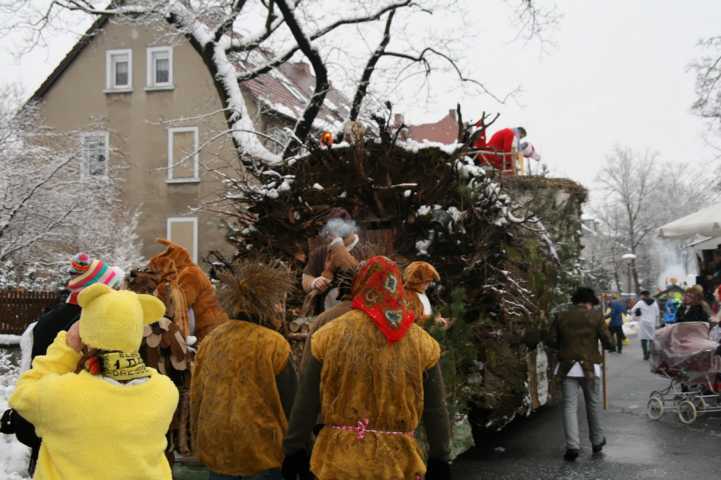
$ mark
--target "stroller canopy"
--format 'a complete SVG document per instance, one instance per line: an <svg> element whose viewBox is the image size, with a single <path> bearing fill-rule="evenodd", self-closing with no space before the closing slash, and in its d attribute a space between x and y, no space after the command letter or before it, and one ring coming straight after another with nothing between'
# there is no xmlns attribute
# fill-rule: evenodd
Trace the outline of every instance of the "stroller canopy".
<svg viewBox="0 0 721 480"><path fill-rule="evenodd" d="M721 357L715 355L718 344L709 338L709 325L704 322L688 322L667 326L656 331L651 358L651 367L653 372L674 377L678 376L691 381L698 381L706 379L707 375L721 373Z"/></svg>

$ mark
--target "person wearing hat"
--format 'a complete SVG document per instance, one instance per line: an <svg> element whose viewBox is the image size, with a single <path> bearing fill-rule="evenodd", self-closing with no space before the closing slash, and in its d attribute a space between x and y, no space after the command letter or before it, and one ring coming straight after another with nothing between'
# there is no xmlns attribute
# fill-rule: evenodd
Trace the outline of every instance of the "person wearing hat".
<svg viewBox="0 0 721 480"><path fill-rule="evenodd" d="M580 441L578 423L578 390L583 390L593 454L601 453L606 441L601 423L601 364L603 360L602 354L598 349L599 340L605 349L613 351L614 347L601 312L596 308L600 303L592 289L583 287L575 290L571 299L572 303L562 306L554 315L549 342L549 346L558 351L559 362L556 372L561 378L564 415L563 420L566 442L565 461L575 461L580 452Z"/></svg>
<svg viewBox="0 0 721 480"><path fill-rule="evenodd" d="M403 276L406 300L414 313L416 323L423 327L425 327L429 320L433 318L435 323L443 328L448 328L448 321L439 315L435 315L431 304L426 292L432 283L440 281L440 276L436 269L430 263L422 261L413 261L403 270Z"/></svg>
<svg viewBox="0 0 721 480"><path fill-rule="evenodd" d="M178 401L178 391L169 379L143 364L138 351L145 326L163 317L165 307L156 297L125 291L116 291L103 284L94 284L82 290L75 298L82 309L80 319L67 331L60 331L46 355L35 358L32 369L21 375L9 400L10 406L33 423L42 442L34 478L69 480L148 478L171 480L172 474L165 454L166 434Z"/></svg>
<svg viewBox="0 0 721 480"><path fill-rule="evenodd" d="M406 307L401 273L395 263L385 257L375 256L363 265L354 280L352 310L322 327L311 338L311 357L304 370L284 443L283 477L287 480L311 478L309 470L320 480L355 479L389 480L404 479L450 480L449 449L450 428L440 367L441 347L430 335L415 323L412 311ZM414 435L422 419L426 429L429 448L427 467ZM319 414L323 424L309 460L307 446Z"/></svg>
<svg viewBox="0 0 721 480"><path fill-rule="evenodd" d="M281 265L270 265L248 261L235 263L231 272L221 274L220 298L232 319L215 328L201 343L196 356L191 385L191 420L193 444L197 458L211 470L210 480L246 478L281 479L280 469L282 460L282 443L295 394L297 379L290 355L292 351L287 340L277 331L281 321L278 309L294 283L287 270Z"/></svg>
<svg viewBox="0 0 721 480"><path fill-rule="evenodd" d="M122 283L125 274L117 267L109 267L100 260L93 260L88 254L81 252L72 257L70 267L67 272L71 279L66 288L60 296L62 300L52 306L39 317L37 321L30 324L23 335L28 341L23 343L23 357L28 359L22 363L30 364L35 357L45 354L59 332L68 330L80 317L81 309L77 302L77 296L83 287L98 283L106 284L113 288L118 288ZM32 477L40 449L41 440L37 436L33 425L12 409L8 409L3 415L4 423L3 433L10 434L15 434L19 441L31 449L28 471Z"/></svg>

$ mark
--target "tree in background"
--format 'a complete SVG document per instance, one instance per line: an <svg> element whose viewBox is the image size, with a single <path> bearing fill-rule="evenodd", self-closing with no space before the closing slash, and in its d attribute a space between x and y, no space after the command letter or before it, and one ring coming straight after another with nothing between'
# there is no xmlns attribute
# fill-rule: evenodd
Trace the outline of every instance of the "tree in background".
<svg viewBox="0 0 721 480"><path fill-rule="evenodd" d="M8 0L0 4L0 18L5 29L25 32L29 40L29 48L42 42L53 29L66 29L68 21L76 24L84 19L107 17L114 21L150 25L158 31L158 36L186 38L202 59L214 81L227 123L226 135L230 135L235 145L241 165L255 175L297 153L307 143L317 145L318 141L310 134L314 128L328 129L316 118L322 106L334 109L332 102L327 101L331 73L347 79L354 93L349 120L355 120L364 110L367 114L385 103L372 93L371 81L381 73L387 84L396 90L406 77L428 76L435 71L449 70L455 73L460 82L497 99L481 82L467 77L458 61L459 55L468 49L462 47L464 32L460 29L437 36L431 28L426 32L415 32L409 27L420 17L428 17L435 10L461 9L456 0L358 0L350 3L336 0L115 0L108 5L108 0ZM301 59L309 63L315 75L313 93L307 96L300 92L305 108L293 129L272 140L283 144L279 154L266 148L267 135L255 129L240 87L243 83L273 72L285 63ZM537 5L537 0L512 0L509 4L521 30L535 37L558 16L554 10L544 10ZM344 45L368 44L368 58L355 58Z"/></svg>
<svg viewBox="0 0 721 480"><path fill-rule="evenodd" d="M594 215L600 223L598 250L597 256L606 257L606 265L615 280L616 286L621 291L624 284L625 270L629 265L622 258L624 254L634 254L636 259L630 261L630 266L633 287L637 293L643 288L652 289L667 260L664 256L670 253L680 257L683 246L674 244L660 252L656 247L656 229L664 224L691 213L703 207L715 198L716 193L705 180L706 176L686 163L661 161L658 154L648 151L641 153L630 148L617 146L606 158L606 163L597 176L598 190L593 209Z"/></svg>
<svg viewBox="0 0 721 480"><path fill-rule="evenodd" d="M136 233L139 211L122 213L122 209L113 208L119 205L119 185L108 176L84 174L82 170L82 156L71 132L57 132L43 126L34 105L27 105L20 109L18 90L8 87L0 91L0 265L0 287L19 286L27 288L53 286L57 281L57 268L66 268L69 256L79 250L83 250L126 268L142 260L138 238Z"/></svg>

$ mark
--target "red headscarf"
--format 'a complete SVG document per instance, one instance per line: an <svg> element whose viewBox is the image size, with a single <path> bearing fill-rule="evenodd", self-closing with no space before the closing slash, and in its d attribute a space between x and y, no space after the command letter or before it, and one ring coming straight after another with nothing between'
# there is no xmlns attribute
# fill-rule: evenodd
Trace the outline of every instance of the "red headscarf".
<svg viewBox="0 0 721 480"><path fill-rule="evenodd" d="M391 344L402 339L414 323L414 314L406 305L404 301L404 289L400 270L394 262L383 256L371 257L354 278L353 290L355 294L352 304L353 308L364 312L370 317Z"/></svg>

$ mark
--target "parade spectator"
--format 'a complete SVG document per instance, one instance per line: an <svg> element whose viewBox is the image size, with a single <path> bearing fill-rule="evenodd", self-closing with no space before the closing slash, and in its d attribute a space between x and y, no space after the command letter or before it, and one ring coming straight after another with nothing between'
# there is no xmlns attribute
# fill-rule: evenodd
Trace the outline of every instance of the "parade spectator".
<svg viewBox="0 0 721 480"><path fill-rule="evenodd" d="M281 479L282 444L295 394L297 383L289 342L277 331L281 321L278 309L293 284L285 267L249 262L234 265L232 273L221 274L220 298L232 320L219 325L203 340L196 355L191 387L191 418L193 444L197 458L211 469L209 480L249 478L258 479Z"/></svg>
<svg viewBox="0 0 721 480"><path fill-rule="evenodd" d="M622 353L623 343L625 339L625 335L623 331L623 318L627 311L627 306L620 298L620 294L613 294L613 299L610 305L610 312L608 316L610 317L609 330L612 336L615 341L617 353Z"/></svg>
<svg viewBox="0 0 721 480"><path fill-rule="evenodd" d="M21 376L9 401L10 406L33 424L42 440L35 478L67 480L98 478L113 480L140 478L169 480L173 477L164 452L167 432L178 401L178 391L168 378L145 366L138 352L145 326L162 318L166 307L157 298L126 291L116 291L103 284L95 284L84 289L75 297L82 310L79 320L68 330L59 333L45 355L35 358L32 369Z"/></svg>
<svg viewBox="0 0 721 480"><path fill-rule="evenodd" d="M55 339L59 332L69 330L71 326L79 320L81 309L77 302L77 296L82 289L94 284L104 284L114 288L119 288L124 280L124 273L120 268L109 266L101 260L93 260L87 253L77 253L71 260L71 264L67 273L70 278L66 288L61 295L61 301L51 307L29 326L23 336L30 339L29 345L23 342L23 358L27 357L28 361L22 362L30 364L36 357L46 354L49 347ZM3 415L5 426L2 433L15 434L18 440L31 449L28 469L29 475L33 475L40 450L41 441L36 434L34 426L15 411L9 409Z"/></svg>
<svg viewBox="0 0 721 480"><path fill-rule="evenodd" d="M600 302L591 288L578 288L571 297L572 305L563 306L555 313L549 345L558 351L559 365L556 372L562 379L562 388L564 415L563 419L566 442L565 460L574 462L580 452L580 439L578 423L578 390L582 389L585 403L593 454L600 453L606 444L606 440L601 423L601 364L603 360L602 354L598 349L599 340L607 350L613 350L613 346L602 315L595 308Z"/></svg>
<svg viewBox="0 0 721 480"><path fill-rule="evenodd" d="M639 337L641 342L644 360L650 359L650 348L655 336L656 329L660 315L660 310L657 302L651 296L649 291L645 290L640 293L640 299L631 309L635 318L639 323Z"/></svg>
<svg viewBox="0 0 721 480"><path fill-rule="evenodd" d="M686 289L683 299L683 304L678 311L677 316L677 322L710 322L710 317L707 308L704 307L703 292L702 288L697 285Z"/></svg>
<svg viewBox="0 0 721 480"><path fill-rule="evenodd" d="M304 372L284 445L283 475L285 479L308 478L309 463L313 474L320 480L347 478L365 478L377 480L414 479L424 477L428 480L450 479L449 454L450 429L439 362L441 352L439 344L417 324L403 301L404 290L399 269L392 261L384 257L373 257L361 269L354 282L353 310L316 331L311 340L311 357ZM429 448L427 469L414 436L422 417L426 429ZM309 462L306 447L319 412L325 423L318 436Z"/></svg>

